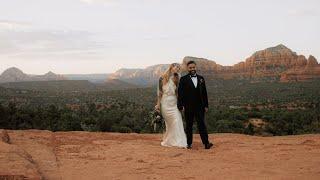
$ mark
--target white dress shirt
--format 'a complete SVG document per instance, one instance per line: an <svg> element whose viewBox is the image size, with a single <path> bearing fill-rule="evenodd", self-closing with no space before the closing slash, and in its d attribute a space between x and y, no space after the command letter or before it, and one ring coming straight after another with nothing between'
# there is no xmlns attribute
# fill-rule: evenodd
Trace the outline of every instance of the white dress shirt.
<svg viewBox="0 0 320 180"><path fill-rule="evenodd" d="M197 80L197 77L192 77L191 75L191 78L195 88L197 88L197 82L198 84Z"/></svg>

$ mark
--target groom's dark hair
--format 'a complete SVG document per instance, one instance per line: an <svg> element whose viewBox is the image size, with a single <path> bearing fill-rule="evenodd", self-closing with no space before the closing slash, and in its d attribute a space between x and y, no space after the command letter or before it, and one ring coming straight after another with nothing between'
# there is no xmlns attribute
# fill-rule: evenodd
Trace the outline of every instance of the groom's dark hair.
<svg viewBox="0 0 320 180"><path fill-rule="evenodd" d="M195 64L196 65L195 61L192 61L192 60L188 62L187 65L187 66L191 64Z"/></svg>

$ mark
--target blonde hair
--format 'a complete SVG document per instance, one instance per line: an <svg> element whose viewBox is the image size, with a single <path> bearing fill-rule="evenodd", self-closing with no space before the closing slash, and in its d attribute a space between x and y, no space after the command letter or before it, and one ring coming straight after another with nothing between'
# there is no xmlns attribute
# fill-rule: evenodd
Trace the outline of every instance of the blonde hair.
<svg viewBox="0 0 320 180"><path fill-rule="evenodd" d="M174 67L179 67L180 69L180 65L177 63L172 63L166 71L161 75L162 79L162 85L164 85L168 83L169 79L172 74L172 73L171 72ZM176 86L178 86L179 80L179 75L176 73L173 74L174 75L173 80Z"/></svg>
<svg viewBox="0 0 320 180"><path fill-rule="evenodd" d="M172 74L171 72L173 68L178 66L179 67L181 66L177 63L172 63L174 64L171 64L167 70L162 74L159 80L157 93L158 95L157 102L159 103L162 97L162 92L163 94L162 87L169 82L169 79ZM173 81L176 86L177 87L179 83L179 74L175 73L173 74L174 76ZM178 95L178 91L177 90L178 88L176 88L176 97Z"/></svg>

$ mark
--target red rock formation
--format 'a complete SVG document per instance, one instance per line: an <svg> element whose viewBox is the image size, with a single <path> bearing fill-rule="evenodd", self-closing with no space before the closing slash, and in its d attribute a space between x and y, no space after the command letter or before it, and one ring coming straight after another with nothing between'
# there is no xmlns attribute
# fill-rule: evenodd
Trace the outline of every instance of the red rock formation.
<svg viewBox="0 0 320 180"><path fill-rule="evenodd" d="M241 78L248 79L253 79L257 80L262 79L279 80L284 82L291 81L301 81L310 80L316 78L320 78L320 74L319 65L315 57L311 56L307 59L302 55L298 55L285 46L283 45L278 45L267 49L255 52L252 56L248 58L243 62L238 63L233 66L222 66L217 64L213 61L201 58L187 57L182 61L184 66L189 60L193 60L197 62L198 68L201 71L205 72L206 76L227 79Z"/></svg>
<svg viewBox="0 0 320 180"><path fill-rule="evenodd" d="M256 52L244 61L238 63L232 66L223 66L218 64L214 61L203 58L200 58L188 56L182 59L182 70L186 72L186 65L188 61L196 61L198 72L203 75L208 79L216 78L229 79L250 79L255 81L264 80L281 81L285 82L290 81L300 81L311 80L315 78L320 78L319 65L315 57L311 56L307 59L304 55L299 55L282 44ZM123 69L118 71L110 77L119 79L132 83L139 83L143 82L149 84L156 83L159 76L164 72L168 65L158 65L143 69Z"/></svg>
<svg viewBox="0 0 320 180"><path fill-rule="evenodd" d="M313 56L309 56L308 60L306 62L303 66L298 66L297 68L291 69L281 74L281 76L280 81L284 82L295 81L305 81L315 79L320 77L320 66L317 61Z"/></svg>
<svg viewBox="0 0 320 180"><path fill-rule="evenodd" d="M207 74L214 73L215 73L222 70L223 68L224 67L211 60L209 60L204 58L200 58L188 56L186 57L184 57L182 63L182 70L185 71L186 71L186 66L189 61L195 61L197 65L197 68L199 72Z"/></svg>

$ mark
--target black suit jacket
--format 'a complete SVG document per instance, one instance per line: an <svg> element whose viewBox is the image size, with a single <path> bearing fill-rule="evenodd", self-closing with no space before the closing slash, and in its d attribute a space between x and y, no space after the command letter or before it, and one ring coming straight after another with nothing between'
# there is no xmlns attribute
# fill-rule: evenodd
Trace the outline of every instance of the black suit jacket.
<svg viewBox="0 0 320 180"><path fill-rule="evenodd" d="M197 88L195 88L189 73L186 75L180 78L180 80L178 88L178 101L177 105L180 111L181 110L183 106L185 109L196 108L208 108L208 99L205 81L203 77L201 75L197 75L197 81L198 79Z"/></svg>

